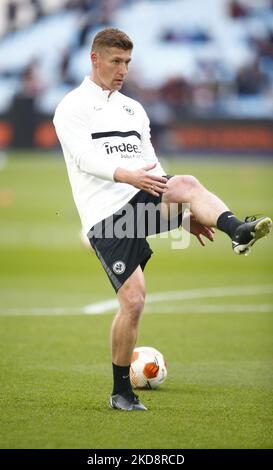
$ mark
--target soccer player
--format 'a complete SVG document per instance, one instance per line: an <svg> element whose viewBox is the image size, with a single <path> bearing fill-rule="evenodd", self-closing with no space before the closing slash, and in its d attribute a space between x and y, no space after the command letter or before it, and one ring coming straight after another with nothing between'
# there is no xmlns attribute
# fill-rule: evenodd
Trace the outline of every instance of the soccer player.
<svg viewBox="0 0 273 470"><path fill-rule="evenodd" d="M202 235L213 241L213 227L220 229L231 238L233 251L237 254L247 253L255 242L271 231L272 219L264 217L239 220L219 198L204 187L194 176L188 175L167 176L157 158L150 140L149 120L141 104L120 92L128 71L133 45L131 39L122 31L110 27L99 32L94 39L91 51L92 73L85 78L80 86L66 95L56 109L54 124L62 147L74 198L85 231L93 248L117 294L119 309L113 321L111 333L113 376L113 389L110 399L110 406L115 409L128 410L147 410L132 390L129 375L130 362L136 341L140 317L144 307L145 293L144 267L152 253L146 238L150 234L180 226L182 219L181 205L186 202L190 204L190 230L203 245ZM151 230L146 219L146 208L151 206L160 207L160 217L155 216L155 224ZM167 227L160 225L163 219L168 222ZM138 230L141 225L140 236Z"/></svg>

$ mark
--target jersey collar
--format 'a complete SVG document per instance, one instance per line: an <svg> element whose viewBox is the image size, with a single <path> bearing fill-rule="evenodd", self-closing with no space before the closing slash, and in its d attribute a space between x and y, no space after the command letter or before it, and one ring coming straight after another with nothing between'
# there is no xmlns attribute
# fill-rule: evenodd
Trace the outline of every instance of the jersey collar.
<svg viewBox="0 0 273 470"><path fill-rule="evenodd" d="M111 98L118 92L116 90L112 91L111 95L109 97L110 90L103 90L101 87L91 80L89 76L85 76L83 83L84 87L85 86L94 92L102 98L106 100L110 100L108 99Z"/></svg>

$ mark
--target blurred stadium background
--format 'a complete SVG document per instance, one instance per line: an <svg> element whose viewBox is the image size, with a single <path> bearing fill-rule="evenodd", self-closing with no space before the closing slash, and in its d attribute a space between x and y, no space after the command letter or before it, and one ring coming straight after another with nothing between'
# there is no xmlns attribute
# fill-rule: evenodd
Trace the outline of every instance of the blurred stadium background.
<svg viewBox="0 0 273 470"><path fill-rule="evenodd" d="M111 389L111 368L108 336L113 313L113 290L93 253L83 250L79 239L80 223L74 206L63 160L52 123L54 109L65 93L78 85L90 70L89 52L92 36L104 26L120 27L131 36L135 45L132 62L124 93L142 102L151 119L153 142L166 170L170 173L193 174L226 201L239 217L263 212L272 217L273 180L273 0L0 0L0 370L0 448L272 448L273 373L272 362L273 262L271 237L256 246L250 257L237 257L232 254L229 240L221 233L216 233L216 241L201 249L193 239L188 250L171 250L169 240L152 239L153 257L146 271L148 293L156 295L149 299L143 317L138 345L150 345L162 351L167 359L169 376L162 389L156 392L141 392L141 399L150 409L149 413L139 416L116 413L107 408L107 399Z"/></svg>
<svg viewBox="0 0 273 470"><path fill-rule="evenodd" d="M27 147L54 148L58 145L52 125L51 118L57 104L66 93L82 81L82 77L90 72L89 50L92 38L99 29L111 25L127 31L135 43L134 58L124 92L141 101L147 110L152 123L154 143L159 151L170 153L185 151L242 151L263 152L272 155L273 147L272 126L273 102L273 0L126 0L1 0L0 22L0 146Z"/></svg>

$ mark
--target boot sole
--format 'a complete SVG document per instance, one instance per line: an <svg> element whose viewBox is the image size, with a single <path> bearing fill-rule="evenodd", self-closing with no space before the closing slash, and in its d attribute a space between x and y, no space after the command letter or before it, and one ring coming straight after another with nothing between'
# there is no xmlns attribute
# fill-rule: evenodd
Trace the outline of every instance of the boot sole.
<svg viewBox="0 0 273 470"><path fill-rule="evenodd" d="M233 248L234 252L239 255L244 254L249 254L250 250L250 249L254 244L255 242L261 238L265 237L271 232L272 228L272 221L269 217L265 217L257 223L254 229L251 233L252 237L253 237L248 244L242 245L238 245Z"/></svg>

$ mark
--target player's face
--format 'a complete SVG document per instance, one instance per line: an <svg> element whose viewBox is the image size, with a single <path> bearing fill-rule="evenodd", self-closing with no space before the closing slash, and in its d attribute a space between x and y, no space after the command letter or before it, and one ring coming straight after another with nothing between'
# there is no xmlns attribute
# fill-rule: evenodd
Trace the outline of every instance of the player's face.
<svg viewBox="0 0 273 470"><path fill-rule="evenodd" d="M126 76L128 72L128 66L131 59L132 50L124 50L119 48L113 47L108 47L110 48L105 48L98 52L92 52L91 56L93 68L92 73L92 77L95 83L102 87L102 89L107 90L120 90L122 86Z"/></svg>

